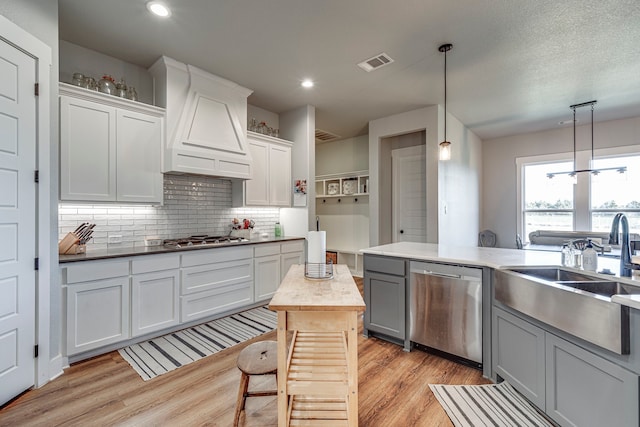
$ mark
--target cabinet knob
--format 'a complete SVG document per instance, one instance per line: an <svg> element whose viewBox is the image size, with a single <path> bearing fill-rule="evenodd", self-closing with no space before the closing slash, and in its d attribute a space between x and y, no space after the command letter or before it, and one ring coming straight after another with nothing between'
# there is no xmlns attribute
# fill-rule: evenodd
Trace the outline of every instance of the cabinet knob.
<svg viewBox="0 0 640 427"><path fill-rule="evenodd" d="M400 234L403 234L404 232L404 230L400 230Z"/></svg>

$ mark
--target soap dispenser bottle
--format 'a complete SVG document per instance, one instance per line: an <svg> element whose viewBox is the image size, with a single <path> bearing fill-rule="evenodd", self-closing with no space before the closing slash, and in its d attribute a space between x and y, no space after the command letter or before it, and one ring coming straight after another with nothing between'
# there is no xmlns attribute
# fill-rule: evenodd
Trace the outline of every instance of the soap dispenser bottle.
<svg viewBox="0 0 640 427"><path fill-rule="evenodd" d="M561 260L562 266L571 267L575 266L574 265L573 254L567 243L564 243L561 252Z"/></svg>
<svg viewBox="0 0 640 427"><path fill-rule="evenodd" d="M597 253L592 244L590 238L586 247L583 251L582 256L583 254L583 266L584 270L589 271L597 271L597 267L598 259Z"/></svg>

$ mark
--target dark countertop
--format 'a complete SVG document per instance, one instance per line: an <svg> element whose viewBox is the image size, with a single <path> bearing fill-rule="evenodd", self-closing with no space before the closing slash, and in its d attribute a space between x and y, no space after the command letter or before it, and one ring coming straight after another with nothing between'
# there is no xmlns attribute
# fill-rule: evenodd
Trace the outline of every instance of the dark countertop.
<svg viewBox="0 0 640 427"><path fill-rule="evenodd" d="M70 255L59 255L59 264L73 262L95 260L144 255L156 254L179 253L196 250L226 248L236 246L261 244L301 240L305 239L304 237L286 236L283 237L259 239L255 239L245 242L232 243L216 246L196 246L180 248L165 248L164 246L150 247L139 246L135 247L131 247L88 250L86 254Z"/></svg>

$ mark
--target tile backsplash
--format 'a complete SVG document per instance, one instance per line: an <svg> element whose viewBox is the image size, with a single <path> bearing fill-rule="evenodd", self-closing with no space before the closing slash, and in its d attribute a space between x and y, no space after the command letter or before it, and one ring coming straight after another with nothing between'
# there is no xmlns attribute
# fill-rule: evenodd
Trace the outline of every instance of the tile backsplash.
<svg viewBox="0 0 640 427"><path fill-rule="evenodd" d="M279 219L279 208L231 208L231 180L201 176L165 174L164 179L164 206L148 206L136 205L59 203L59 239L63 238L66 233L75 230L77 226L84 222L96 223L92 239L88 242L87 249L104 249L108 247L143 246L145 237L157 236L163 239L188 236L197 234L226 235L230 230L232 218L253 219L255 223L254 232L274 234L274 225ZM122 243L108 243L110 236L122 236Z"/></svg>

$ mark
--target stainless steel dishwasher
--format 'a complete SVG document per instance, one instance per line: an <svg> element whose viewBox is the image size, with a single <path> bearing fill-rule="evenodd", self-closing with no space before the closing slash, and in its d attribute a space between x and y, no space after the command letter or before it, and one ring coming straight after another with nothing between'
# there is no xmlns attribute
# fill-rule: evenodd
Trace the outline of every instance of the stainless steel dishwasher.
<svg viewBox="0 0 640 427"><path fill-rule="evenodd" d="M410 264L410 340L419 346L422 346L452 355L478 367L482 367L482 269L478 268L413 261Z"/></svg>

